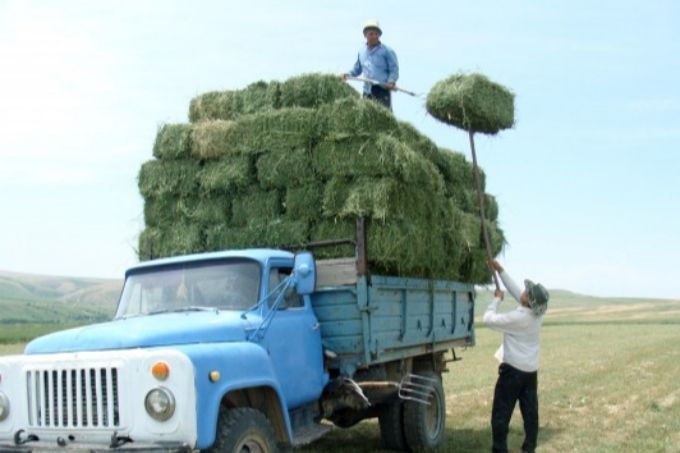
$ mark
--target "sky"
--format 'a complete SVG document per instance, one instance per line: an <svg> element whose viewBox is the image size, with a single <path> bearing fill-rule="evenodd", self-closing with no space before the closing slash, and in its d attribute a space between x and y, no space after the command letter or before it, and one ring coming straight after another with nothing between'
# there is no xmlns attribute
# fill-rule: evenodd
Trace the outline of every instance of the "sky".
<svg viewBox="0 0 680 453"><path fill-rule="evenodd" d="M497 197L500 209L499 221L509 243L499 258L514 279L531 278L551 288L599 296L679 298L680 199L680 3L671 0L537 1L300 1L251 0L247 2L203 1L69 1L0 0L0 270L63 276L121 278L126 268L137 262L135 249L143 224L143 202L136 185L140 164L152 158L152 145L159 125L187 121L190 98L207 91L239 89L256 80L281 80L307 72L342 73L351 67L363 42L361 27L367 19L380 19L383 43L395 49L400 63L399 86L424 94L438 81L458 72L480 72L515 92L515 127L493 136L476 135L478 161L487 174L487 191ZM467 134L427 115L423 99L396 93L393 98L394 113L433 139L439 146L470 154Z"/></svg>

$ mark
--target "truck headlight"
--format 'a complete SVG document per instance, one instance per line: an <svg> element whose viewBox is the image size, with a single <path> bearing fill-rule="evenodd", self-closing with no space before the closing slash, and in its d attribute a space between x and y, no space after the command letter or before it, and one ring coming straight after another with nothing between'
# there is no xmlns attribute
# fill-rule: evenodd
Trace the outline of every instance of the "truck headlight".
<svg viewBox="0 0 680 453"><path fill-rule="evenodd" d="M174 414L175 408L175 400L171 391L163 387L157 387L148 392L145 398L145 407L148 414L157 421L166 421Z"/></svg>
<svg viewBox="0 0 680 453"><path fill-rule="evenodd" d="M0 422L5 420L9 415L10 409L10 405L9 398L2 392L0 392Z"/></svg>

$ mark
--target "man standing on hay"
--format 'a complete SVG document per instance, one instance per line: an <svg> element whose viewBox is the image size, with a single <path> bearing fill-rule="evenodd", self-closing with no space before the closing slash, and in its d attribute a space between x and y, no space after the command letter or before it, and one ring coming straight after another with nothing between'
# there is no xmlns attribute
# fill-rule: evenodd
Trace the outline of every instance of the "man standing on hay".
<svg viewBox="0 0 680 453"><path fill-rule="evenodd" d="M492 329L503 333L503 342L496 354L496 358L500 360L499 374L495 389L491 421L493 436L493 452L507 452L507 438L510 420L518 399L524 424L525 438L521 451L533 453L536 448L539 424L537 386L537 374L539 359L540 343L539 334L549 297L548 291L541 285L525 279L525 290L521 292L518 286L496 260L490 260L490 268L499 273L505 287L521 306L508 313L497 313L498 304L503 300L503 291L497 289L493 300L483 316L484 323Z"/></svg>
<svg viewBox="0 0 680 453"><path fill-rule="evenodd" d="M368 82L364 83L363 97L376 100L391 110L391 90L395 89L399 74L399 68L396 53L389 47L381 43L380 39L382 32L378 20L370 20L364 25L363 34L366 39L366 46L359 51L356 63L350 72L343 74L343 78L362 76L380 83L374 84Z"/></svg>

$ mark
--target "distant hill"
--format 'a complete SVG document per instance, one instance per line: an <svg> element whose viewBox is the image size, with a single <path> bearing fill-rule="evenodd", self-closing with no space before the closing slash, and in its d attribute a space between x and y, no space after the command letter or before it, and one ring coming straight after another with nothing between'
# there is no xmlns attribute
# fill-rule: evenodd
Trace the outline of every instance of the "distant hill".
<svg viewBox="0 0 680 453"><path fill-rule="evenodd" d="M580 294L566 290L556 289L550 289L550 298L548 311L545 318L545 324L570 322L591 323L614 322L638 322L642 320L665 323L680 323L680 300L641 298L609 297L599 297ZM479 320L486 309L493 296L493 291L486 288L479 288L476 295L475 314ZM512 310L517 306L513 298L506 292L504 301L498 309L503 312Z"/></svg>
<svg viewBox="0 0 680 453"><path fill-rule="evenodd" d="M84 323L109 319L113 316L122 285L122 280L86 278L34 275L0 271L0 324L20 324L24 323L41 324L61 324Z"/></svg>

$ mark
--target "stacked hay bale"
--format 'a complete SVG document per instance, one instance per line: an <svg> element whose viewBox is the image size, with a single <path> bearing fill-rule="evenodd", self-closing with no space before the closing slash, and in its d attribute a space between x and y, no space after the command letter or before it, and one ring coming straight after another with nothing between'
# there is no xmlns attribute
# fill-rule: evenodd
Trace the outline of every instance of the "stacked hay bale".
<svg viewBox="0 0 680 453"><path fill-rule="evenodd" d="M167 124L159 129L153 151L155 159L143 164L139 176L139 188L145 202L145 230L140 234L138 254L141 260L185 253L260 246L294 246L317 240L353 237L358 215L367 218L369 267L375 273L416 277L451 279L479 283L489 281L475 201L471 166L460 153L441 149L409 124L396 120L392 113L376 103L361 99L353 89L333 75L310 74L279 82L252 84L243 90L207 93L192 100L190 107L190 124ZM492 196L486 195L490 230L495 252L499 253L505 240L496 223L498 208ZM340 247L315 250L317 257L352 256L352 248Z"/></svg>

